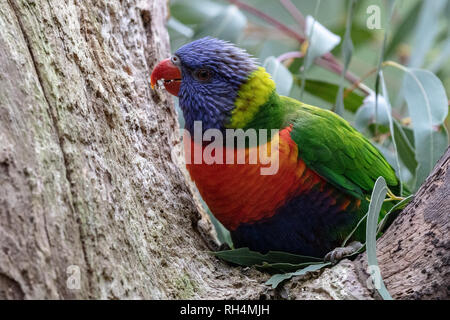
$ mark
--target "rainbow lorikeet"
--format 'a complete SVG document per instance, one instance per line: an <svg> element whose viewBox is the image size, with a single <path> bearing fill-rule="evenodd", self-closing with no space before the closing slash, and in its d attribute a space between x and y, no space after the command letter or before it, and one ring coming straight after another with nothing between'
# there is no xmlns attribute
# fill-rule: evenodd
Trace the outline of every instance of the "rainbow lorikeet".
<svg viewBox="0 0 450 320"><path fill-rule="evenodd" d="M191 42L178 49L172 57L161 62L156 66L151 76L152 87L158 82L163 83L167 91L178 97L185 121L185 148L208 148L208 142L194 141L195 122L200 121L202 133L211 128L225 134L227 129L279 129L266 140L261 139L254 145L245 144L247 157L251 148L262 149L276 142L277 165L278 169L275 174L261 174L262 161L255 164L198 163L187 158L187 168L201 195L214 215L230 232L235 247L244 247L264 253L268 251L282 251L321 258L337 247L356 225L366 212L368 198L378 177L383 175L389 187L395 190L399 183L394 171L378 150L346 121L331 111L308 105L294 99L277 94L275 84L268 73L245 51L227 42L208 37ZM229 150L224 141L223 153Z"/></svg>

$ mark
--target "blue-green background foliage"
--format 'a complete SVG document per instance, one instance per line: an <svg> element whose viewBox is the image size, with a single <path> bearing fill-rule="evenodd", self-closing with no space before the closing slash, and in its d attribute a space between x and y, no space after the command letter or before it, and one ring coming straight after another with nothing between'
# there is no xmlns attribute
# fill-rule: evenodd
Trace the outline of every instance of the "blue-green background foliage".
<svg viewBox="0 0 450 320"><path fill-rule="evenodd" d="M377 103L378 113L374 112L375 103L367 105L359 113L366 94L357 89L345 97L342 115L367 136L382 151L393 166L401 172L403 180L413 190L418 187L448 144L448 98L450 91L450 0L421 1L407 0L388 1L378 0L356 0L350 17L349 10L352 1L342 0L328 0L316 1L290 0L305 18L309 15L333 33L341 37L341 42L330 52L343 64L350 54L349 70L360 78L373 71L363 82L367 87L389 99L389 112L393 121L394 136L391 132L383 101ZM343 81L339 72L332 72L317 64L305 69L303 58L289 59L280 64L276 58L285 53L299 51L301 46L298 40L282 31L266 20L229 1L211 0L171 0L170 5L170 15L168 26L173 51L192 40L208 35L233 42L257 57L273 76L281 93L317 106L335 110L339 86L352 87L348 81ZM287 26L304 37L305 31L281 0L264 1L258 0L243 0L239 2L255 8ZM386 93L375 86L376 69L382 55L382 61L392 60L416 72L417 76L395 67L383 66L383 77ZM370 29L366 22L377 24L369 7L376 5L380 9L379 29ZM433 143L434 147L415 145L415 139L423 140L423 144ZM407 96L417 92L421 87L425 92L416 96ZM408 104L413 99L419 102L417 106ZM386 48L381 45L387 32ZM430 115L430 119L421 117L421 112ZM419 152L436 154L430 158ZM413 123L419 121L429 120L429 124ZM428 98L431 99L428 110L425 105ZM441 100L432 99L440 94ZM393 4L392 18L389 8ZM443 99L447 99L447 105L443 106ZM315 42L314 47L324 45ZM431 74L416 69L428 70ZM346 40L346 29L350 39ZM306 79L303 90L302 79ZM415 131L415 127L426 127ZM397 142L396 149L393 140Z"/></svg>
<svg viewBox="0 0 450 320"><path fill-rule="evenodd" d="M448 131L450 127L448 100L450 93L450 0L421 1L417 0L273 0L269 1L255 0L171 0L168 26L173 52L184 44L201 37L212 36L233 42L253 54L272 75L281 94L288 95L307 103L338 112L376 145L395 169L403 182L410 190L415 191L424 180L449 144ZM331 46L331 52L342 67L347 69L362 81L365 90L356 89L349 93L345 91L353 85L342 76L341 70L330 71L319 63L312 63L318 54ZM284 32L269 19L264 14L294 31L298 36L310 39L308 48L294 35ZM312 30L309 34L298 16L299 11L304 20L308 16L313 16ZM285 53L306 53L305 58L280 59ZM340 40L334 46L332 33L339 36ZM320 24L329 30L330 34L320 30ZM295 10L285 4L295 5Z"/></svg>

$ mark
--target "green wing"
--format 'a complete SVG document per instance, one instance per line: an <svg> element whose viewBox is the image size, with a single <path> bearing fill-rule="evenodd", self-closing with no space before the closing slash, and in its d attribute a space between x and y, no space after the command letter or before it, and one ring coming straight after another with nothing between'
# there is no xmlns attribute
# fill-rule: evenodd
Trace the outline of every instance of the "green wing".
<svg viewBox="0 0 450 320"><path fill-rule="evenodd" d="M299 150L299 155L309 168L315 171L326 180L349 194L359 198L372 191L375 181L379 176L383 176L389 186L395 186L399 184L393 169L378 150L346 121L334 113L330 111L304 104L296 100L286 97L281 97L281 101L288 112L286 123L292 125L291 137L297 143Z"/></svg>

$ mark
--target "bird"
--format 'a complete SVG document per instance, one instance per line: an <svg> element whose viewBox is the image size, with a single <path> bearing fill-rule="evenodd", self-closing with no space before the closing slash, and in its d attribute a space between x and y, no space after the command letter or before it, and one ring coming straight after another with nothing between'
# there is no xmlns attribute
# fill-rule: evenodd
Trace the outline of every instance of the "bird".
<svg viewBox="0 0 450 320"><path fill-rule="evenodd" d="M229 230L234 248L245 248L262 253L276 251L327 259L338 259L360 248L364 231L355 232L349 247L341 247L342 242L364 216L367 210L371 192L378 177L383 176L390 190L398 190L400 184L394 170L375 146L344 119L332 111L306 104L295 99L277 94L275 83L268 72L246 51L229 42L210 37L206 37L191 42L181 47L170 57L158 63L151 72L151 83L152 89L158 84L177 98L185 120L183 137L187 170L213 215ZM229 131L250 132L267 132L250 144L250 135L246 136L244 145L231 147L220 138L195 140L196 128L204 135L208 131L226 136ZM212 156L222 161L211 163L191 161L194 150L206 151L211 144L215 145ZM247 161L252 151L260 152L257 161L253 163L227 163L224 154L228 152L234 157L243 150ZM267 167L268 158L275 159L277 171L272 174L262 174L262 169Z"/></svg>

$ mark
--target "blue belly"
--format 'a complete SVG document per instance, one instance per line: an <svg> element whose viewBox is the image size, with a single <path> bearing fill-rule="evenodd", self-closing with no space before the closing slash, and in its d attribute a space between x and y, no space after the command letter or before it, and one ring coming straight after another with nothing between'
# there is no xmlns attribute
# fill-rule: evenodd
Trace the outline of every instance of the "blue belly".
<svg viewBox="0 0 450 320"><path fill-rule="evenodd" d="M267 219L252 223L241 224L238 228L231 232L232 239L235 247L247 247L251 250L266 253L270 251L283 251L303 255L322 258L329 252L341 244L343 240L356 225L360 218L359 209L351 204L348 210L342 210L340 201L333 205L332 198L324 198L322 193L318 191L312 191L307 194L303 194L292 199L283 206L277 210L276 214Z"/></svg>

